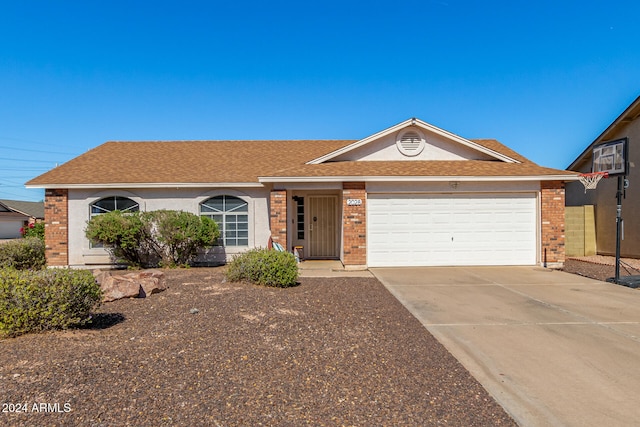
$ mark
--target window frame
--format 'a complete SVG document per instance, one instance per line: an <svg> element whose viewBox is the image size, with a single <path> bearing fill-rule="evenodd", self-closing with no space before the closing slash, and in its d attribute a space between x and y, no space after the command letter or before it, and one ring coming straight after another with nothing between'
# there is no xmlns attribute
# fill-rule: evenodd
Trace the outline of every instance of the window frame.
<svg viewBox="0 0 640 427"><path fill-rule="evenodd" d="M216 221L220 230L220 237L216 245L224 247L237 248L249 247L250 243L250 228L249 201L239 196L226 193L208 197L199 203L199 215L208 217ZM215 199L221 200L222 204L222 210L212 204L207 204ZM235 205L227 210L227 199L242 202ZM245 221L240 221L238 217L244 217ZM202 211L205 206L210 210ZM235 217L233 221L230 221L231 217ZM222 218L219 220L215 217Z"/></svg>

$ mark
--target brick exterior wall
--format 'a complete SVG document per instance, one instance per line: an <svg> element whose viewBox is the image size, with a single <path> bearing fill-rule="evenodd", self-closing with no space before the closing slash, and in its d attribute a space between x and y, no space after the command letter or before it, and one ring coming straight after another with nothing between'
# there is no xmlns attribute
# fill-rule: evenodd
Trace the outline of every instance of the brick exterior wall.
<svg viewBox="0 0 640 427"><path fill-rule="evenodd" d="M342 202L343 216L343 263L346 268L365 267L367 262L366 257L367 253L366 238L366 194L365 183L361 182L345 182L343 185L343 198ZM361 199L363 204L351 206L347 204L347 199Z"/></svg>
<svg viewBox="0 0 640 427"><path fill-rule="evenodd" d="M542 262L546 265L560 265L564 263L565 259L565 189L564 182L560 181L541 182L541 232Z"/></svg>
<svg viewBox="0 0 640 427"><path fill-rule="evenodd" d="M287 250L287 195L286 190L272 190L270 194L270 228L272 241L280 243Z"/></svg>
<svg viewBox="0 0 640 427"><path fill-rule="evenodd" d="M68 266L68 190L58 189L47 189L45 192L45 200L44 204L45 212L45 254L48 267Z"/></svg>

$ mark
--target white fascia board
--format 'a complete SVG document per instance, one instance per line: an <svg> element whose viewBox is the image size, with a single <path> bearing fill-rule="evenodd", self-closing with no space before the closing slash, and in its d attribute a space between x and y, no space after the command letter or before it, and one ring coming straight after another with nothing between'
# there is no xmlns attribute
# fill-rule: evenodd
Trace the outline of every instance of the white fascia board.
<svg viewBox="0 0 640 427"><path fill-rule="evenodd" d="M479 144L461 137L457 135L440 128L436 127L418 119L414 119L415 123L429 131L442 136L453 140L463 145L481 152L508 163L521 163L520 161L485 147Z"/></svg>
<svg viewBox="0 0 640 427"><path fill-rule="evenodd" d="M510 181L514 182L525 181L575 181L579 180L579 174L574 175L537 175L529 176L341 176L319 177L259 177L261 183L282 183L303 182L307 183L320 182L406 182L444 182L455 181L462 182L466 181L475 182L503 182Z"/></svg>
<svg viewBox="0 0 640 427"><path fill-rule="evenodd" d="M320 164L352 150L367 144L368 143L373 140L375 140L397 131L411 124L414 119L410 119L402 122L396 125L386 129L368 137L346 146L313 160L306 163L309 164Z"/></svg>
<svg viewBox="0 0 640 427"><path fill-rule="evenodd" d="M479 144L461 137L445 130L429 124L417 118L413 118L404 121L396 125L363 139L308 162L306 164L320 164L348 152L367 144L372 141L383 137L398 131L408 126L418 126L432 133L439 135L497 159L509 163L522 163L517 160L495 151L487 148Z"/></svg>
<svg viewBox="0 0 640 427"><path fill-rule="evenodd" d="M249 183L245 182L235 183L226 183L221 183L119 183L97 184L57 184L53 183L47 184L29 185L25 185L26 188L41 188L45 189L49 188L70 189L99 189L122 188L186 188L221 187L250 188L263 188L264 186L260 183Z"/></svg>

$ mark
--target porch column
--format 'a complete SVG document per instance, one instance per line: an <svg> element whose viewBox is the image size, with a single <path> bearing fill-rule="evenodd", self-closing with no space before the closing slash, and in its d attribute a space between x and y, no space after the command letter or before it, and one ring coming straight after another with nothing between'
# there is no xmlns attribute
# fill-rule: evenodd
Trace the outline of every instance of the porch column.
<svg viewBox="0 0 640 427"><path fill-rule="evenodd" d="M342 201L343 207L343 263L346 268L356 269L361 268L366 268L367 261L366 256L367 252L366 247L366 190L364 182L345 182L343 185Z"/></svg>
<svg viewBox="0 0 640 427"><path fill-rule="evenodd" d="M280 243L287 250L287 194L286 190L271 190L270 197L270 228L272 241Z"/></svg>
<svg viewBox="0 0 640 427"><path fill-rule="evenodd" d="M561 181L549 181L545 182L541 182L541 231L542 263L548 266L559 266L564 264L565 258L565 184Z"/></svg>
<svg viewBox="0 0 640 427"><path fill-rule="evenodd" d="M59 267L68 265L68 190L64 189L46 189L45 194L44 208L45 224L45 254L48 267Z"/></svg>

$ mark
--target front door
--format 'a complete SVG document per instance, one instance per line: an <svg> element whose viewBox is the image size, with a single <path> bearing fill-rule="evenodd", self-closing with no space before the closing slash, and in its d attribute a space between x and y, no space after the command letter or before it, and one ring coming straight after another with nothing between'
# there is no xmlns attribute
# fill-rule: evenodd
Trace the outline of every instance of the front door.
<svg viewBox="0 0 640 427"><path fill-rule="evenodd" d="M325 196L309 196L308 210L309 254L310 258L338 258L338 221L337 216L338 196L327 195Z"/></svg>

